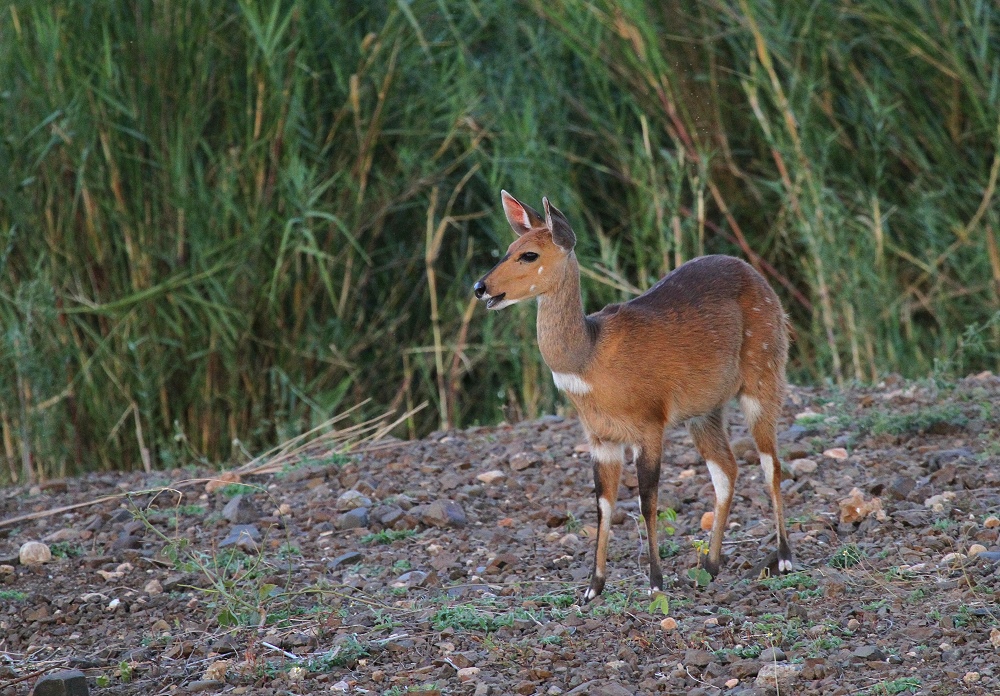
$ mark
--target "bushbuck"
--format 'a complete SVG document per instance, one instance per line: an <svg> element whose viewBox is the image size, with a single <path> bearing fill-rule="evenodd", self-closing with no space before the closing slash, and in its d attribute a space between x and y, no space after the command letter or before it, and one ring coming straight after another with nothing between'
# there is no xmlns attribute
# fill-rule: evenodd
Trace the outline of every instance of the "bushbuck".
<svg viewBox="0 0 1000 696"><path fill-rule="evenodd" d="M777 529L776 571L791 572L793 563L785 526L780 486L781 471L776 444L776 425L786 393L785 370L789 342L786 316L775 292L758 272L744 261L725 255L700 256L678 267L640 296L589 315L584 314L574 233L566 217L543 198L544 216L504 191L500 194L507 220L518 237L493 269L474 284L475 295L494 311L531 298L537 298L537 343L557 388L565 392L578 413L590 444L598 512L597 544L591 580L583 599L590 601L603 592L611 521L627 449L632 453L637 469L641 513L646 525L651 593L663 588L657 541L657 502L664 428L685 421L696 447L706 462L715 493L712 535L704 568L714 577L719 573L722 543L737 477L737 465L726 431L724 408L737 396L758 449Z"/></svg>

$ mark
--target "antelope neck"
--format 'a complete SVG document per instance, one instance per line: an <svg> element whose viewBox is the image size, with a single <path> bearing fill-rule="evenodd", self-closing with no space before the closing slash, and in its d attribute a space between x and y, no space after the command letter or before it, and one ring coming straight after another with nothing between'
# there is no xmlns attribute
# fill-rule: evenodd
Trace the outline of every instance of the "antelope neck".
<svg viewBox="0 0 1000 696"><path fill-rule="evenodd" d="M574 253L570 252L561 277L556 283L552 291L538 297L537 328L537 338L541 354L545 362L554 373L565 373L579 375L589 363L595 347L595 337L584 314L580 287L579 267Z"/></svg>

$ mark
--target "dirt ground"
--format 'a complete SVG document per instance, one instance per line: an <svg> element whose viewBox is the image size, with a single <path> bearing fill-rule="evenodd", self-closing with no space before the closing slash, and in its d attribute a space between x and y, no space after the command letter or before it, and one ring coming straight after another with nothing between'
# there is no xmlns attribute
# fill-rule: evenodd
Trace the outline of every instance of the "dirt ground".
<svg viewBox="0 0 1000 696"><path fill-rule="evenodd" d="M565 417L448 432L358 455L314 451L294 465L206 491L207 470L187 469L143 475L106 474L0 491L0 520L112 496L119 496L37 519L0 525L0 695L26 694L40 676L61 669L82 670L93 694L233 694L476 694L992 694L1000 692L1000 544L1000 378L984 373L947 385L891 379L877 387L842 390L791 388L780 432L787 518L799 573L778 578L760 577L760 563L774 547L773 522L757 459L737 409L731 409L731 433L741 467L720 576L705 587L697 565L708 535L701 522L714 501L708 474L683 428L667 431L660 497L660 548L666 584L662 597L648 597L633 469L626 466L609 553L610 575L603 598L585 605L581 599L591 567L596 517L590 465L579 423ZM54 557L45 564L21 565L17 551L31 540L44 540Z"/></svg>

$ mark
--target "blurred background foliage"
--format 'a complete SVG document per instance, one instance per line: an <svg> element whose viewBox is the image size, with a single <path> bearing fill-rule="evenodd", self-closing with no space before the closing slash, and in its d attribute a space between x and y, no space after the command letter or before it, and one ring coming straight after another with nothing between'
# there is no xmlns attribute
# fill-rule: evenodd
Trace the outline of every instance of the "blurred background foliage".
<svg viewBox="0 0 1000 696"><path fill-rule="evenodd" d="M537 416L560 406L536 349L531 305L489 314L473 303L469 288L513 239L497 201L502 187L537 207L545 194L566 212L577 230L588 311L640 292L682 261L703 253L732 253L751 260L778 290L797 330L789 374L799 382L873 381L890 371L919 377L997 368L1000 215L995 195L1000 164L1000 7L988 0L846 0L786 3L765 0L485 2L478 0L349 1L15 0L0 8L0 415L4 481L103 469L176 466L192 459L223 462L297 434L370 397L357 418L430 401L398 434Z"/></svg>

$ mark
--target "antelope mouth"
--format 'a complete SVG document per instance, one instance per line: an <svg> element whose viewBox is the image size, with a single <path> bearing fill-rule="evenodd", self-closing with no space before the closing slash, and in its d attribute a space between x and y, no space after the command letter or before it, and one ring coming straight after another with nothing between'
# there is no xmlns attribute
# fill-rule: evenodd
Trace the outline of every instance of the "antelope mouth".
<svg viewBox="0 0 1000 696"><path fill-rule="evenodd" d="M498 295L492 296L487 300L486 305L487 309L492 309L494 308L505 300L506 293L501 293Z"/></svg>

